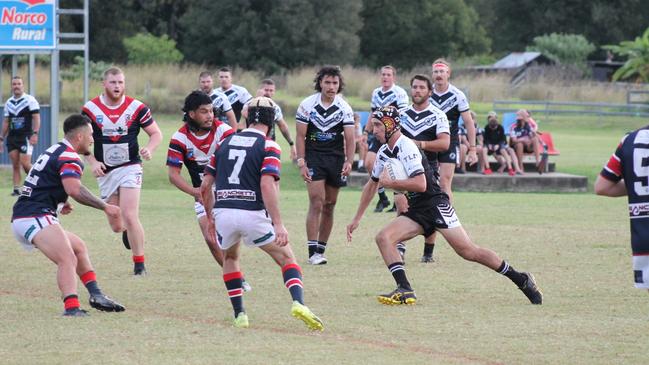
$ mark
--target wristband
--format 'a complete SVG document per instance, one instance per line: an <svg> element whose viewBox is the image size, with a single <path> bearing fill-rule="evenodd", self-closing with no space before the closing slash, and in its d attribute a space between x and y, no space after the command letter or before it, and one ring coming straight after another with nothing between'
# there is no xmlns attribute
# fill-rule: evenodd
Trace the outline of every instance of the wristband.
<svg viewBox="0 0 649 365"><path fill-rule="evenodd" d="M288 141L289 146L293 146L294 145L294 141Z"/></svg>

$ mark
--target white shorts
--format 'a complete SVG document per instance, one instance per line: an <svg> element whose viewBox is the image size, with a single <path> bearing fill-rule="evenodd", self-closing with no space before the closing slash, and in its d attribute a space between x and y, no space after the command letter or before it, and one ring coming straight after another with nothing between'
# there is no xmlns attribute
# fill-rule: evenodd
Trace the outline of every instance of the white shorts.
<svg viewBox="0 0 649 365"><path fill-rule="evenodd" d="M142 182L142 168L141 164L134 164L116 168L105 175L97 178L100 191L101 199L105 201L118 191L119 187L132 188L141 188Z"/></svg>
<svg viewBox="0 0 649 365"><path fill-rule="evenodd" d="M648 254L643 256L633 256L634 283L636 288L645 289L649 289L649 258Z"/></svg>
<svg viewBox="0 0 649 365"><path fill-rule="evenodd" d="M205 216L206 216L205 208L204 208L203 204L199 202L195 202L195 206L194 206L197 219L199 219Z"/></svg>
<svg viewBox="0 0 649 365"><path fill-rule="evenodd" d="M32 242L32 241L36 234L48 226L51 225L59 224L58 218L52 215L48 214L42 216L22 218L17 218L12 221L12 228L15 238L25 250L32 251L35 247Z"/></svg>
<svg viewBox="0 0 649 365"><path fill-rule="evenodd" d="M243 239L245 244L249 246L258 247L271 243L275 241L275 234L272 222L265 210L258 210L254 211L238 209L222 208L217 208L212 211L216 226L218 242L221 249L226 250Z"/></svg>

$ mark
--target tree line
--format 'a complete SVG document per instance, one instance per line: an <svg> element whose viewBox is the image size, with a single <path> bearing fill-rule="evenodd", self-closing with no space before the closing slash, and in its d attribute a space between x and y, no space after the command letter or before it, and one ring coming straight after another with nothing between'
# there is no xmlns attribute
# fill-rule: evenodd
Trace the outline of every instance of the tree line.
<svg viewBox="0 0 649 365"><path fill-rule="evenodd" d="M249 69L259 69L272 73L303 66L331 63L360 65L374 67L389 63L401 68L408 68L427 63L438 57L489 59L497 58L511 51L523 51L538 36L554 33L581 34L598 48L590 57L603 58L601 46L635 38L645 30L649 16L649 6L642 0L449 0L194 0L117 0L109 1L91 0L90 7L91 60L121 63L129 63L129 55L125 39L146 34L171 40L180 52L184 61L200 64L238 66ZM62 19L62 29L81 31L81 19ZM78 7L78 0L60 0L61 8Z"/></svg>

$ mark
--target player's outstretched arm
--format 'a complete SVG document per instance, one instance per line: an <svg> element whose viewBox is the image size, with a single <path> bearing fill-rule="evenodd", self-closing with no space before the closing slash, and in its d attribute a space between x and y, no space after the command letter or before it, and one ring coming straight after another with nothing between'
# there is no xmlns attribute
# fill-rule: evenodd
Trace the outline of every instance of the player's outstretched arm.
<svg viewBox="0 0 649 365"><path fill-rule="evenodd" d="M370 178L363 188L358 208L356 214L353 218L351 223L347 225L347 237L349 243L352 239L352 233L359 225L364 213L371 202L373 198L376 194L379 184L378 182Z"/></svg>
<svg viewBox="0 0 649 365"><path fill-rule="evenodd" d="M279 207L279 190L275 181L275 177L271 175L262 175L261 180L261 192L265 207L271 219L275 229L276 239L276 244L280 246L285 246L289 242L288 237L288 233L282 222Z"/></svg>
<svg viewBox="0 0 649 365"><path fill-rule="evenodd" d="M180 190L193 197L198 200L201 200L201 195L200 188L195 188L186 181L181 175L181 169L177 167L173 166L168 166L168 177L170 182Z"/></svg>
<svg viewBox="0 0 649 365"><path fill-rule="evenodd" d="M96 177L100 177L105 175L106 166L101 162L100 162L91 154L84 156L85 159L87 163L91 166L91 170L94 176Z"/></svg>
<svg viewBox="0 0 649 365"><path fill-rule="evenodd" d="M610 180L600 175L599 175L596 180L594 187L594 190L597 195L612 197L616 197L627 196L627 190L623 180L616 182Z"/></svg>
<svg viewBox="0 0 649 365"><path fill-rule="evenodd" d="M413 141L417 147L425 151L434 152L439 152L448 151L450 144L450 135L446 133L442 133L437 136L437 139L430 141Z"/></svg>
<svg viewBox="0 0 649 365"><path fill-rule="evenodd" d="M155 150L161 142L163 137L162 133L158 126L156 122L154 122L149 125L143 128L148 135L149 136L149 140L146 146L140 149L140 155L146 160L150 160Z"/></svg>
<svg viewBox="0 0 649 365"><path fill-rule="evenodd" d="M119 207L114 205L108 204L103 201L90 192L86 187L82 185L80 179L71 178L67 178L62 180L63 187L68 195L81 204L95 208L104 211L108 218L111 229L115 232L121 232L124 230L121 218L121 211Z"/></svg>
<svg viewBox="0 0 649 365"><path fill-rule="evenodd" d="M426 189L426 181L425 174L421 173L407 179L399 180L392 180L389 176L385 170L380 178L379 183L383 187L399 191L418 192L424 192Z"/></svg>

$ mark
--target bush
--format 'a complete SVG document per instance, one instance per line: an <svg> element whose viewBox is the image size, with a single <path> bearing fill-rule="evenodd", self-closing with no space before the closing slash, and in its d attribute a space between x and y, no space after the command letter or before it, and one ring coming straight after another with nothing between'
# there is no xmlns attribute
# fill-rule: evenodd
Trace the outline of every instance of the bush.
<svg viewBox="0 0 649 365"><path fill-rule="evenodd" d="M586 62L588 55L597 48L583 36L574 34L563 34L553 33L549 35L538 36L533 39L533 44L527 47L527 51L535 51L539 52L558 63L568 65L573 65L584 71L586 70Z"/></svg>
<svg viewBox="0 0 649 365"><path fill-rule="evenodd" d="M146 33L138 33L135 36L123 39L123 43L128 55L128 62L132 64L162 64L177 63L183 60L183 54L176 48L176 42L165 35L159 37Z"/></svg>
<svg viewBox="0 0 649 365"><path fill-rule="evenodd" d="M82 56L74 56L74 64L60 72L61 78L69 81L78 79L82 78L84 70L84 60ZM101 81L103 78L103 72L110 67L110 64L106 63L102 61L97 62L89 61L89 80L96 81Z"/></svg>

